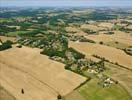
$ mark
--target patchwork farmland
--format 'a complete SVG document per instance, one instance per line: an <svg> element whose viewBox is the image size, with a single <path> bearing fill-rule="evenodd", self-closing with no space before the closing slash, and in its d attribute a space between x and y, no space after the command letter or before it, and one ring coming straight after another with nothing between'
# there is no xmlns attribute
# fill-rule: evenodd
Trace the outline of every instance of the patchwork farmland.
<svg viewBox="0 0 132 100"><path fill-rule="evenodd" d="M130 8L98 7L86 8L81 7L77 8L71 7L64 8L60 7L37 8L31 7L27 8L23 7L2 7L0 10L0 100L132 100L132 32L132 9Z"/></svg>

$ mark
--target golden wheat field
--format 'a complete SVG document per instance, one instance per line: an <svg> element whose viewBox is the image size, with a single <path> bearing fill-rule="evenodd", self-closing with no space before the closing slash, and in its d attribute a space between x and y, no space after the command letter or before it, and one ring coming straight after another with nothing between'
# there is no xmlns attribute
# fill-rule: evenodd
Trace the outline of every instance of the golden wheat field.
<svg viewBox="0 0 132 100"><path fill-rule="evenodd" d="M64 69L64 65L58 62L53 61L51 60L46 56L39 54L40 50L26 47L23 46L22 48L18 48L14 47L8 50L2 51L0 53L0 70L1 68L0 79L1 85L18 100L56 100L56 98L58 94L65 95L70 92L79 85L87 79L70 71ZM24 89L25 93L24 96L21 92L21 89Z"/></svg>
<svg viewBox="0 0 132 100"><path fill-rule="evenodd" d="M115 34L110 35L104 34L95 35L91 35L85 36L87 38L93 40L97 42L103 41L104 42L114 41L118 41L118 42L126 44L131 46L132 44L132 39L131 34L128 33L128 34L124 32L118 31L114 31Z"/></svg>

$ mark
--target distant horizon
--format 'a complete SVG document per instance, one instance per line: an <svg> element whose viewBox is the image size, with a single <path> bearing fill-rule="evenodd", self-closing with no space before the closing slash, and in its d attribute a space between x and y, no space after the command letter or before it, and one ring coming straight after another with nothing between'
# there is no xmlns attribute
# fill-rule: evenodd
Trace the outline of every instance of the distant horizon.
<svg viewBox="0 0 132 100"><path fill-rule="evenodd" d="M38 1L34 0L21 0L23 1L17 0L1 0L0 3L0 7L118 7L123 8L121 7L125 8L123 7L128 8L126 7L131 8L132 8L132 0L107 0L108 1L104 0L36 0Z"/></svg>

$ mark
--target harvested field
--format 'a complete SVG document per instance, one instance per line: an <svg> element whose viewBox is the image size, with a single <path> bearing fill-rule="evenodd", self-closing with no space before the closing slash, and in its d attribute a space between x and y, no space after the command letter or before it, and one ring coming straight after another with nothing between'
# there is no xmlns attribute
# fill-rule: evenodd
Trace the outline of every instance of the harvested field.
<svg viewBox="0 0 132 100"><path fill-rule="evenodd" d="M77 90L74 91L70 93L71 94L66 95L64 100L85 100Z"/></svg>
<svg viewBox="0 0 132 100"><path fill-rule="evenodd" d="M87 24L83 24L81 27L81 29L88 29L96 31L107 29L105 28L94 25Z"/></svg>
<svg viewBox="0 0 132 100"><path fill-rule="evenodd" d="M116 41L112 41L104 43L104 44L108 46L117 48L122 49L129 48L129 45L127 44L122 43Z"/></svg>
<svg viewBox="0 0 132 100"><path fill-rule="evenodd" d="M87 33L83 32L80 28L74 27L66 27L66 32L67 30L68 34L72 34L70 33L75 34L80 36L84 35L87 35Z"/></svg>
<svg viewBox="0 0 132 100"><path fill-rule="evenodd" d="M3 42L7 40L16 41L16 38L14 37L12 37L0 36L0 38Z"/></svg>
<svg viewBox="0 0 132 100"><path fill-rule="evenodd" d="M125 28L129 29L132 29L132 25L130 25Z"/></svg>
<svg viewBox="0 0 132 100"><path fill-rule="evenodd" d="M113 41L113 40L110 35L102 34L98 34L100 35L92 35L84 36L87 38L95 41L98 42L102 41L105 42Z"/></svg>
<svg viewBox="0 0 132 100"><path fill-rule="evenodd" d="M103 22L101 23L97 26L106 28L111 29L114 25L114 24L106 22Z"/></svg>
<svg viewBox="0 0 132 100"><path fill-rule="evenodd" d="M7 91L2 87L0 85L0 100L17 100L9 93L7 92L9 91Z"/></svg>
<svg viewBox="0 0 132 100"><path fill-rule="evenodd" d="M101 60L97 58L92 56L93 55L88 55L85 57L95 62L99 62Z"/></svg>
<svg viewBox="0 0 132 100"><path fill-rule="evenodd" d="M66 31L69 32L75 32L75 33L81 30L77 29L79 28L73 27L66 27Z"/></svg>
<svg viewBox="0 0 132 100"><path fill-rule="evenodd" d="M128 68L132 69L132 56L127 55L124 51L111 47L98 44L86 43L80 43L70 42L69 45L69 47L72 47L81 52L87 55L94 55L92 54L97 55L103 57L110 61L114 63L117 63Z"/></svg>
<svg viewBox="0 0 132 100"><path fill-rule="evenodd" d="M26 47L23 46L22 48L18 48L14 47L10 49L3 51L0 52L0 67L1 71L0 76L0 82L1 86L5 88L7 90L18 100L56 100L56 98L58 94L65 95L69 93L75 88L87 79L70 71L64 69L64 65L58 62L53 61L49 59L48 58L47 56L43 55L40 54L40 50ZM23 88L25 93L23 94L21 93L21 89Z"/></svg>
<svg viewBox="0 0 132 100"><path fill-rule="evenodd" d="M104 34L94 35L89 35L85 37L92 40L93 40L97 42L103 41L104 42L117 41L121 43L127 44L128 45L132 45L132 37L130 36L131 35L120 31L114 31L115 34L109 35Z"/></svg>

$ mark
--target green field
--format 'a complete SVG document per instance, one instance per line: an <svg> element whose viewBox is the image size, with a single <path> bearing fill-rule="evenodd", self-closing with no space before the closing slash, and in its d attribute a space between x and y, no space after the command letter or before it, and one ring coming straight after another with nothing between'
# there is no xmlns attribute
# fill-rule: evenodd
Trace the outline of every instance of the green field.
<svg viewBox="0 0 132 100"><path fill-rule="evenodd" d="M116 30L118 30L122 28L123 27L119 25L115 25L112 27Z"/></svg>
<svg viewBox="0 0 132 100"><path fill-rule="evenodd" d="M8 18L0 18L0 23L7 22L12 22L12 19Z"/></svg>
<svg viewBox="0 0 132 100"><path fill-rule="evenodd" d="M15 36L28 33L29 32L31 31L17 31L15 32L10 32L5 35L8 36Z"/></svg>
<svg viewBox="0 0 132 100"><path fill-rule="evenodd" d="M88 82L84 85L78 89L79 93L87 100L132 100L132 98L124 88L119 85L113 85L109 87L102 88L101 86L97 85L97 81L98 83L97 79L92 79L92 80Z"/></svg>

